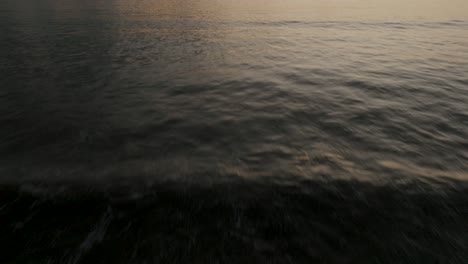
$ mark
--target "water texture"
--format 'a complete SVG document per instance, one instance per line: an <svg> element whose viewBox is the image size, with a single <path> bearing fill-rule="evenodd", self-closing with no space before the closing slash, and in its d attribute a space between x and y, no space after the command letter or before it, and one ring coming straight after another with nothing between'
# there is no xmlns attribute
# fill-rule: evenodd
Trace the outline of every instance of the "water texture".
<svg viewBox="0 0 468 264"><path fill-rule="evenodd" d="M0 3L0 225L0 263L443 263L465 263L468 258L468 83L468 3L464 1L317 1L139 0L62 1L54 0L5 0Z"/></svg>

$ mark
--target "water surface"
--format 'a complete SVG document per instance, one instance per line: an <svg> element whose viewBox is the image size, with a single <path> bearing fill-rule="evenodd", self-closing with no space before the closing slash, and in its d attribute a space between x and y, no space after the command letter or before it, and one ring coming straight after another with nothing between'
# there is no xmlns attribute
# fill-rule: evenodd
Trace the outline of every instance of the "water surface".
<svg viewBox="0 0 468 264"><path fill-rule="evenodd" d="M125 0L80 1L76 0L1 1L0 7L0 184L3 188L1 245L7 249L6 263L28 263L37 258L45 263L112 262L223 262L255 261L349 263L365 262L392 263L399 259L407 263L457 263L467 258L468 229L461 223L468 221L466 189L468 174L468 2L459 0L441 1L331 1ZM122 249L123 255L111 261L114 248Z"/></svg>

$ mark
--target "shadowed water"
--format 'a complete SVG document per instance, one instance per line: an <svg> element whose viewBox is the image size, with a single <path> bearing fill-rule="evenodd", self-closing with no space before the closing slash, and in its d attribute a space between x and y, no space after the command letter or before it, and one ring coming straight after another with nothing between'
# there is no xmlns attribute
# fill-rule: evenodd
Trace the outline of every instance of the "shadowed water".
<svg viewBox="0 0 468 264"><path fill-rule="evenodd" d="M140 0L67 1L49 0L8 0L0 2L0 239L2 263L234 263L462 263L468 258L468 201L466 185L468 171L468 3L459 0L441 1L314 1Z"/></svg>

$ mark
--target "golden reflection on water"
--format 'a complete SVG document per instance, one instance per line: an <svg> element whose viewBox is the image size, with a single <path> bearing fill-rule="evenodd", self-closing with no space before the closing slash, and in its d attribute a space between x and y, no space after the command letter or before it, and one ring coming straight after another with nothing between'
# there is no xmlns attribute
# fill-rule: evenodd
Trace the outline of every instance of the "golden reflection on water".
<svg viewBox="0 0 468 264"><path fill-rule="evenodd" d="M155 19L164 19L176 16L182 19L193 20L251 20L263 21L282 20L305 21L356 21L379 20L391 21L398 20L437 20L464 20L468 18L468 1L462 0L384 0L277 0L199 0L195 1L187 0L146 0L137 2L124 0L118 0L119 6L125 13L131 10L132 14L138 13L147 15L151 14L156 15Z"/></svg>
<svg viewBox="0 0 468 264"><path fill-rule="evenodd" d="M136 1L122 0L100 1L52 1L37 2L35 5L25 5L22 1L7 3L13 7L20 7L23 11L28 10L33 13L42 8L50 8L55 11L54 15L60 14L61 16L76 17L91 10L106 7L106 12L110 11L123 18L130 17L134 20L140 17L142 21L148 21L149 17L153 20L174 20L176 17L178 22L191 21L320 21L391 21L395 22L402 21L465 21L468 17L468 1L464 0L355 0L224 0L146 0Z"/></svg>

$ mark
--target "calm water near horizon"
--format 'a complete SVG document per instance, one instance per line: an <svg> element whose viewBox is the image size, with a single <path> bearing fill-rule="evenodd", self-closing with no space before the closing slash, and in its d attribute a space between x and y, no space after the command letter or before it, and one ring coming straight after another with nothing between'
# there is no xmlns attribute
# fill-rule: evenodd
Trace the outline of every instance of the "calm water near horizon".
<svg viewBox="0 0 468 264"><path fill-rule="evenodd" d="M468 258L468 167L468 1L457 0L363 1L199 0L86 0L5 0L0 3L0 249L0 263L276 263L464 263Z"/></svg>

